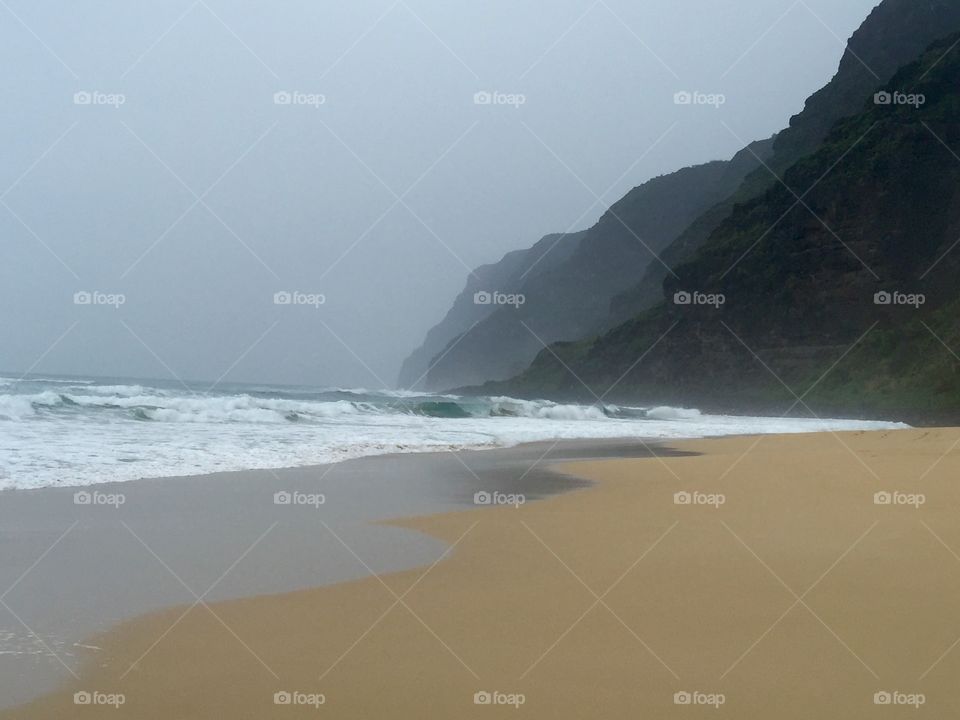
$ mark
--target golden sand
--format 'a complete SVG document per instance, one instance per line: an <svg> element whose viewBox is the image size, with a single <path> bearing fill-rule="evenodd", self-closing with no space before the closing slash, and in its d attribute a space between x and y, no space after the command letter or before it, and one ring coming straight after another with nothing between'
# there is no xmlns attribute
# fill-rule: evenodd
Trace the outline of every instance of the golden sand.
<svg viewBox="0 0 960 720"><path fill-rule="evenodd" d="M453 549L434 566L325 588L166 611L132 621L91 642L101 648L76 682L56 694L0 718L130 717L176 719L325 717L346 718L628 718L719 717L775 719L912 717L913 707L877 708L875 702L924 703L922 711L943 718L960 708L960 583L960 429L730 438L676 443L698 456L575 463L562 469L597 482L588 489L513 508L491 508L406 520L396 523L447 540ZM121 708L74 705L77 690L123 694ZM323 706L275 704L275 692L300 692L293 702L325 699ZM474 703L477 692L496 693L497 706ZM895 493L892 504L876 504L877 492Z"/></svg>

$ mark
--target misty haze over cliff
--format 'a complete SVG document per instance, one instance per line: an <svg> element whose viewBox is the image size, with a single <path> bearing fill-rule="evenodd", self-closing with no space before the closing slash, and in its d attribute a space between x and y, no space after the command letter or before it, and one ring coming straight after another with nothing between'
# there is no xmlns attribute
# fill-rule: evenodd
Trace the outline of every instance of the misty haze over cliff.
<svg viewBox="0 0 960 720"><path fill-rule="evenodd" d="M875 4L872 0L787 4L739 0L680 8L671 0L642 4L608 0L589 6L578 2L470 4L417 0L314 7L295 3L205 2L52 5L11 0L0 10L5 102L0 112L3 142L0 219L4 256L0 278L1 367L7 371L198 378L371 386L393 383L400 362L443 315L471 270L552 232L585 229L630 188L656 175L736 153L741 138L763 138L778 130L835 68L846 38ZM676 91L724 93L722 107L682 107L673 102ZM125 298L121 306L74 303L82 292ZM274 294L296 291L326 302L277 305ZM475 104L475 94L491 92L491 104Z"/></svg>

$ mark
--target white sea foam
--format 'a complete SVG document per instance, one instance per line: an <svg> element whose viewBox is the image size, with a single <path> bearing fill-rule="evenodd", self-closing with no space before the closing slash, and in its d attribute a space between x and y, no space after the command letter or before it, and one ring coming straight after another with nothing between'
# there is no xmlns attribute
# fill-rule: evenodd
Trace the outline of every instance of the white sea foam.
<svg viewBox="0 0 960 720"><path fill-rule="evenodd" d="M389 453L506 446L535 441L586 438L641 438L661 439L759 433L780 433L906 427L895 423L785 418L781 419L706 415L695 409L664 407L649 408L567 404L505 397L463 398L407 392L250 386L210 392L189 392L175 384L109 383L76 380L51 382L32 379L0 389L0 487L27 488L54 485L86 485L98 482L335 462L356 457Z"/></svg>
<svg viewBox="0 0 960 720"><path fill-rule="evenodd" d="M533 418L576 421L581 420L604 420L607 416L602 408L595 405L584 405L560 404L544 400L530 401L501 396L489 398L496 413Z"/></svg>
<svg viewBox="0 0 960 720"><path fill-rule="evenodd" d="M698 409L679 408L664 406L659 406L647 410L646 415L649 419L668 420L696 420L702 417L701 413Z"/></svg>
<svg viewBox="0 0 960 720"><path fill-rule="evenodd" d="M146 391L143 385L93 385L95 386L84 387L82 391L93 393L99 395L116 395L126 397L131 397L139 395L143 395ZM162 391L155 389L149 390L155 394L167 394Z"/></svg>
<svg viewBox="0 0 960 720"><path fill-rule="evenodd" d="M29 397L10 395L0 395L0 420L17 421L35 413L34 408Z"/></svg>

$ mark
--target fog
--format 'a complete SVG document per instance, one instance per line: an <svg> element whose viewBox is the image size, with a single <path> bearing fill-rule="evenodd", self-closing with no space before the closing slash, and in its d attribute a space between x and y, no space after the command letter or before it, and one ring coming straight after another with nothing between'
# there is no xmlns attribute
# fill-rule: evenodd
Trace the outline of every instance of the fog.
<svg viewBox="0 0 960 720"><path fill-rule="evenodd" d="M777 132L834 73L848 37L878 0L644 0L493 0L485 3L426 0L327 2L183 0L177 2L4 0L0 4L0 61L4 67L0 111L0 371L375 387L393 384L399 363L446 311L471 269L553 232L586 228L633 185L683 166L731 156L745 142ZM673 95L683 91L723 95L723 105L677 105Z"/></svg>

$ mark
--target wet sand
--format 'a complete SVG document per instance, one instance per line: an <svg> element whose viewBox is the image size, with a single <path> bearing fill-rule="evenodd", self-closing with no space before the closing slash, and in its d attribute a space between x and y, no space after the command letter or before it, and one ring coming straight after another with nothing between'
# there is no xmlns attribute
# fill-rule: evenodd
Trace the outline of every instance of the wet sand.
<svg viewBox="0 0 960 720"><path fill-rule="evenodd" d="M630 455L645 452L643 444L621 440L530 444L509 449L400 455L364 458L333 465L106 484L93 487L0 492L0 601L0 659L0 708L15 706L58 688L99 654L86 639L132 617L203 599L207 602L292 591L418 566L435 561L448 546L440 539L397 527L377 524L379 520L473 507L473 494L480 491L524 493L531 499L584 486L582 481L545 471L545 463L566 458ZM287 491L323 497L323 504L274 505L274 493ZM107 504L76 504L74 495L83 490L99 501L118 500ZM366 567L344 550L341 539L365 559Z"/></svg>
<svg viewBox="0 0 960 720"><path fill-rule="evenodd" d="M99 650L62 691L0 717L224 718L309 717L364 718L483 717L513 713L539 718L629 717L858 718L914 716L910 702L941 718L960 709L956 675L960 670L960 429L689 440L671 445L681 456L575 462L562 468L594 485L522 505L446 512L389 523L443 541L447 551L419 567L307 590L172 608L133 619L93 639ZM124 698L121 708L74 706L76 692L99 692L101 700ZM361 566L374 556L345 539L340 549ZM293 566L306 556L302 549L287 548Z"/></svg>

